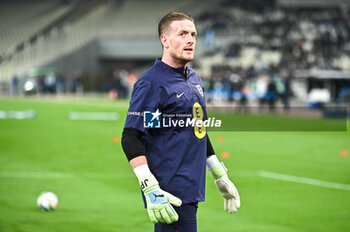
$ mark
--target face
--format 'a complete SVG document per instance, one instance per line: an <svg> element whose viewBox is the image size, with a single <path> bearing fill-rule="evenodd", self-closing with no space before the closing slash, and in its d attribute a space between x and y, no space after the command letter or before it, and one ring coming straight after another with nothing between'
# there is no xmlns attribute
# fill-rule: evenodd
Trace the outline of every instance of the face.
<svg viewBox="0 0 350 232"><path fill-rule="evenodd" d="M163 58L166 57L174 64L183 65L194 59L194 55L196 42L197 31L193 22L189 20L183 20L179 21L173 21L170 25L168 30L165 34L161 36L161 40L163 45Z"/></svg>

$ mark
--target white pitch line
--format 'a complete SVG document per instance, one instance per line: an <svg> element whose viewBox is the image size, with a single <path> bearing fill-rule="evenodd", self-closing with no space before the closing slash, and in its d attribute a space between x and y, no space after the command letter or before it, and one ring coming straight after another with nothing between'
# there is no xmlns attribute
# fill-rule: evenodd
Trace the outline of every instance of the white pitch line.
<svg viewBox="0 0 350 232"><path fill-rule="evenodd" d="M56 178L56 179L63 178L104 178L121 179L133 177L134 176L130 174L120 173L81 173L78 175L73 174L69 173L55 172L0 172L0 178L40 178L45 179Z"/></svg>
<svg viewBox="0 0 350 232"><path fill-rule="evenodd" d="M69 112L68 114L68 118L71 120L119 120L120 118L120 114L117 112Z"/></svg>
<svg viewBox="0 0 350 232"><path fill-rule="evenodd" d="M67 173L51 172L0 172L0 178L70 178L75 177L72 175Z"/></svg>
<svg viewBox="0 0 350 232"><path fill-rule="evenodd" d="M259 176L266 178L281 180L291 182L299 183L317 186L322 187L335 189L346 190L350 191L350 185L333 182L324 181L320 180L302 177L295 176L282 174L272 172L264 171L259 171Z"/></svg>

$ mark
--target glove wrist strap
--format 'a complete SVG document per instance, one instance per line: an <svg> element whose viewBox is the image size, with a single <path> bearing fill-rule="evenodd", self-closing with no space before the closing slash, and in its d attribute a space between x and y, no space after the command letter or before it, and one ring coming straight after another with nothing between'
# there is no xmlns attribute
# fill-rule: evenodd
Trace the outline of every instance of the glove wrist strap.
<svg viewBox="0 0 350 232"><path fill-rule="evenodd" d="M209 171L211 172L215 179L218 179L225 175L227 175L227 170L223 163L219 161L216 155L211 155L207 160L207 166Z"/></svg>
<svg viewBox="0 0 350 232"><path fill-rule="evenodd" d="M225 169L225 167L223 163L220 163L220 164L209 170L212 174L215 179L218 179L226 175L227 175L227 173Z"/></svg>
<svg viewBox="0 0 350 232"><path fill-rule="evenodd" d="M134 172L137 177L139 181L140 186L142 191L146 193L155 189L155 188L159 188L158 184L159 184L157 180L151 172L147 164L136 167L134 170Z"/></svg>

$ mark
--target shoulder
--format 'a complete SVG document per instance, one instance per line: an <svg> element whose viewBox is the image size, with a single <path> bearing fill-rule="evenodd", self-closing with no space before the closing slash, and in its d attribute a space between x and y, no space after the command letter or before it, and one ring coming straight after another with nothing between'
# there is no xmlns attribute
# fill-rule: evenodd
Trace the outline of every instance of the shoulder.
<svg viewBox="0 0 350 232"><path fill-rule="evenodd" d="M201 78L199 76L196 71L192 68L188 67L188 75L196 81L200 83L202 82Z"/></svg>
<svg viewBox="0 0 350 232"><path fill-rule="evenodd" d="M161 74L160 71L153 66L145 72L138 80L135 84L134 87L134 89L139 89L141 88L149 90L155 90L159 88L160 87L162 78L160 78Z"/></svg>
<svg viewBox="0 0 350 232"><path fill-rule="evenodd" d="M187 69L189 73L192 73L197 74L193 68L187 66Z"/></svg>
<svg viewBox="0 0 350 232"><path fill-rule="evenodd" d="M192 76L195 76L196 78L200 78L196 71L193 69L193 68L189 67L186 69L188 70L188 74Z"/></svg>

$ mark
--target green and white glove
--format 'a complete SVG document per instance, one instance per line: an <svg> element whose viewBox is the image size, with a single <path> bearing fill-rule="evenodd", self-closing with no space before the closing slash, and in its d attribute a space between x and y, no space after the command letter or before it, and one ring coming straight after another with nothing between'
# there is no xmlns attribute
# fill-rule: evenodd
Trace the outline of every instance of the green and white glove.
<svg viewBox="0 0 350 232"><path fill-rule="evenodd" d="M207 165L208 169L212 174L215 179L215 183L218 189L221 193L224 198L224 208L226 212L228 210L231 214L236 212L240 207L240 197L237 189L235 185L229 179L227 174L227 170L223 163L219 161L216 155L213 155L208 158L207 159Z"/></svg>
<svg viewBox="0 0 350 232"><path fill-rule="evenodd" d="M145 197L147 205L147 210L150 220L154 223L158 223L158 222L170 224L178 220L178 215L174 209L172 205L177 206L181 206L182 200L165 191L160 188L158 182L154 176L150 171L147 165L142 165L135 168L134 171L140 183L140 185Z"/></svg>

